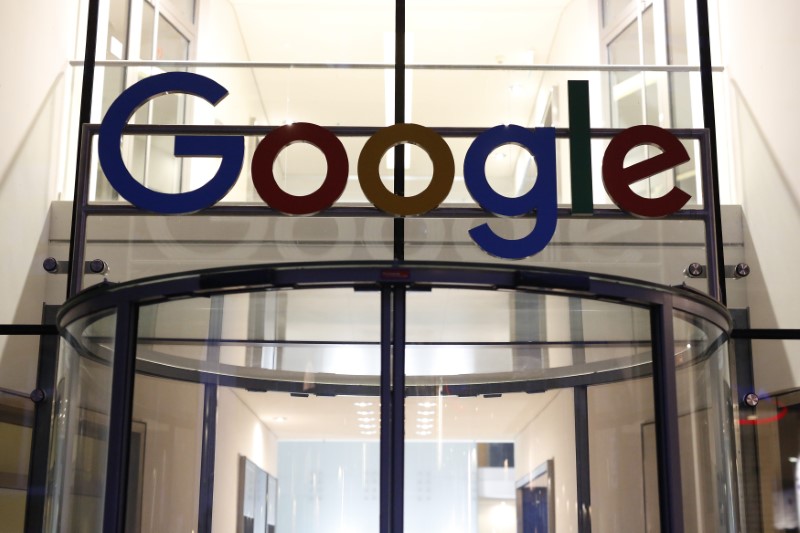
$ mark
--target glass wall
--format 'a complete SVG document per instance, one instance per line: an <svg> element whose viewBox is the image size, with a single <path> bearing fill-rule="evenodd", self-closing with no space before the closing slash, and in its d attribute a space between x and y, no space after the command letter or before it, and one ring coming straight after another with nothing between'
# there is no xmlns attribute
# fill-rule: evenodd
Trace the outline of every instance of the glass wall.
<svg viewBox="0 0 800 533"><path fill-rule="evenodd" d="M48 531L100 529L103 519L103 486L115 470L128 473L124 497L126 531L168 530L289 532L431 531L484 533L659 530L665 514L684 518L686 531L735 531L738 523L734 417L726 360L727 319L721 306L690 291L665 289L617 278L569 275L561 271L463 268L439 263L400 269L390 263L336 263L301 267L240 268L170 276L98 289L92 296L71 302L62 316L88 315L64 327L66 353L59 371L58 416L48 497ZM132 356L136 356L128 453L117 460L107 451L109 407L120 392L109 389L109 361ZM113 353L115 316L99 309L132 300L138 310L135 342L129 353ZM665 494L663 462L679 465L677 501ZM662 338L675 389L665 388L656 344ZM666 298L676 307L666 322L657 322L656 308ZM663 433L669 424L677 429L670 452ZM658 402L672 404L675 416L661 416Z"/></svg>

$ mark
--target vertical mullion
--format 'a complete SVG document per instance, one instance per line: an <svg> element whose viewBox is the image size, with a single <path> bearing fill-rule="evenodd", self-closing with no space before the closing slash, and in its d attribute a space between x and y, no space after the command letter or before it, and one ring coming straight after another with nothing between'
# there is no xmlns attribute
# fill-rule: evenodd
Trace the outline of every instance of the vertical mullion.
<svg viewBox="0 0 800 533"><path fill-rule="evenodd" d="M127 302L117 308L114 348L111 382L111 399L108 426L108 441L106 479L103 522L103 533L117 533L125 530L125 517L127 498L127 486L134 385L137 334L138 330L138 304Z"/></svg>
<svg viewBox="0 0 800 533"><path fill-rule="evenodd" d="M392 441L393 447L392 456L392 533L402 533L404 526L403 522L404 506L404 448L405 442L404 433L405 391L405 331L406 309L406 286L397 286L394 290L393 315L393 331L392 346L393 350L392 371Z"/></svg>
<svg viewBox="0 0 800 533"><path fill-rule="evenodd" d="M218 396L218 386L216 382L204 383L204 396L202 430L200 477L198 512L198 533L210 533L212 529L212 518L214 491L214 479L216 444ZM211 297L206 360L213 364L219 363L220 357L220 346L219 342L223 333L222 329L224 306L224 295L216 295Z"/></svg>
<svg viewBox="0 0 800 533"><path fill-rule="evenodd" d="M666 295L662 303L651 308L651 329L653 384L658 471L659 501L661 532L683 533L684 529L682 495L679 433L678 424L676 369L674 353L673 310L671 298Z"/></svg>
<svg viewBox="0 0 800 533"><path fill-rule="evenodd" d="M90 0L88 7L87 24L80 109L79 116L79 130L75 184L75 191L73 199L71 229L71 237L69 251L70 262L67 289L67 299L80 291L80 281L83 271L83 254L84 240L76 240L76 229L81 235L85 230L85 216L84 209L88 192L88 165L84 153L88 154L91 147L90 137L86 136L84 126L90 122L94 80L100 0Z"/></svg>
<svg viewBox="0 0 800 533"><path fill-rule="evenodd" d="M395 124L401 124L405 122L405 78L406 59L405 54L405 0L396 0L395 13L395 58L394 73L395 85L394 89L395 99L394 104ZM404 154L404 144L394 146L394 195L403 196L405 191ZM394 219L393 235L394 247L393 257L397 261L404 261L404 220L401 216Z"/></svg>
<svg viewBox="0 0 800 533"><path fill-rule="evenodd" d="M591 496L590 473L589 425L588 404L588 387L584 385L575 386L573 391L576 458L577 505L578 533L591 533ZM570 338L573 343L572 350L573 365L579 367L586 363L586 356L584 344L583 299L571 297L568 299L569 311Z"/></svg>
<svg viewBox="0 0 800 533"><path fill-rule="evenodd" d="M30 461L29 466L27 499L25 508L24 529L25 533L37 533L42 531L45 511L45 491L49 458L49 447L51 431L51 420L54 407L54 398L57 369L59 337L55 335L41 335L40 340L36 386L38 390L44 392L44 399L36 403L32 431ZM57 305L44 305L42 324L56 324Z"/></svg>
<svg viewBox="0 0 800 533"><path fill-rule="evenodd" d="M383 288L380 294L380 332L381 361L380 384L380 461L379 518L380 524L379 533L390 533L392 520L391 516L392 472L392 412L391 389L391 314L392 306L391 289Z"/></svg>
<svg viewBox="0 0 800 533"><path fill-rule="evenodd" d="M713 265L709 264L708 269L714 268L718 271L719 281L719 300L723 305L727 305L727 295L725 281L725 267L721 215L719 189L718 153L716 135L716 125L714 100L709 17L708 0L697 0L698 34L700 62L700 71L704 126L709 132L711 173L712 197L704 199L706 210L709 205L713 205L715 242L717 263ZM712 246L711 242L706 246Z"/></svg>

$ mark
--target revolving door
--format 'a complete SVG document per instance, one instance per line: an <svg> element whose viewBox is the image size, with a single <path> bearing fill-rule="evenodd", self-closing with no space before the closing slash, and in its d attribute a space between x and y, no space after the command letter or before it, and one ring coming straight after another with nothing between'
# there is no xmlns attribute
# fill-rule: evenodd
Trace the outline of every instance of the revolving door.
<svg viewBox="0 0 800 533"><path fill-rule="evenodd" d="M738 522L734 451L735 415L725 349L731 320L723 307L701 294L619 278L559 270L434 263L334 263L257 266L194 272L91 288L64 305L59 322L63 338L58 378L46 515L46 531L356 533L638 531L736 532Z"/></svg>

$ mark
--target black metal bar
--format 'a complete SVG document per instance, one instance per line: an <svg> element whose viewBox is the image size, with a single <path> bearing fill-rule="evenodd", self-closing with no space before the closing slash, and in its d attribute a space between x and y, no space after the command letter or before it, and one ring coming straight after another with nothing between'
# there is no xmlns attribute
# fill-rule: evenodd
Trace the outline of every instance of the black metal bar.
<svg viewBox="0 0 800 533"><path fill-rule="evenodd" d="M118 533L125 530L125 516L126 512L128 471L135 371L136 351L136 334L138 330L138 305L127 301L117 308L115 341L114 346L114 361L111 374L111 399L108 423L108 438L106 479L103 522L103 533Z"/></svg>
<svg viewBox="0 0 800 533"><path fill-rule="evenodd" d="M198 533L212 533L212 517L214 493L214 476L216 452L217 411L218 403L218 380L213 377L204 384L203 425L202 433L199 500L198 509ZM224 295L215 295L210 298L210 314L208 332L209 338L217 338L221 336L223 327ZM212 365L220 361L220 344L208 344L206 354L206 360Z"/></svg>
<svg viewBox="0 0 800 533"><path fill-rule="evenodd" d="M78 293L82 287L84 268L80 265L84 265L87 221L88 214L87 212L89 192L89 177L91 142L88 127L82 129L80 140L81 150L78 155L78 163L76 172L75 191L73 201L73 219L71 227L68 275L67 284L67 296L71 297Z"/></svg>
<svg viewBox="0 0 800 533"><path fill-rule="evenodd" d="M723 287L726 282L724 270L722 273L714 266L719 264L719 254L720 245L718 240L717 223L719 210L714 200L716 188L714 185L711 155L710 133L706 132L705 136L700 142L700 146L702 169L702 178L701 182L703 195L704 227L706 246L706 259L708 266L708 287L709 295L720 302L723 291Z"/></svg>
<svg viewBox="0 0 800 533"><path fill-rule="evenodd" d="M33 336L40 335L58 335L58 329L55 324L55 316L52 321L48 323L38 324L0 324L0 335L29 335Z"/></svg>
<svg viewBox="0 0 800 533"><path fill-rule="evenodd" d="M591 517L590 455L589 440L588 391L586 386L579 386L574 388L574 412L575 420L577 497L578 533L591 533L592 528Z"/></svg>
<svg viewBox="0 0 800 533"><path fill-rule="evenodd" d="M128 124L123 127L123 135L243 135L262 136L280 127L279 125L260 125L256 126L240 125L200 125L182 124L178 125L158 124ZM335 135L341 137L370 137L382 127L375 126L344 126L330 125L323 127ZM445 138L453 138L476 137L487 130L487 127L447 127L425 126ZM666 128L666 130L680 139L688 139L701 140L707 135L706 129L698 128ZM625 131L625 128L589 128L589 135L593 138L611 138ZM571 131L567 128L555 128L555 136L559 138L568 139ZM95 135L99 132L100 124L89 123L85 125L91 135ZM532 131L536 128L526 128Z"/></svg>
<svg viewBox="0 0 800 533"><path fill-rule="evenodd" d="M741 523L744 531L755 533L762 533L762 497L760 487L760 478L758 434L757 425L739 424L739 430L741 453L741 464L739 488L741 511ZM747 338L736 338L735 333L742 330L734 330L734 341L731 347L733 351L732 361L735 367L732 372L734 380L732 401L739 402L747 393L756 393L753 365L752 342ZM731 310L735 324L740 327L748 327L750 320L746 309ZM748 406L742 402L739 409L740 417L745 418L749 413L755 413L755 408Z"/></svg>
<svg viewBox="0 0 800 533"><path fill-rule="evenodd" d="M767 340L800 340L800 329L766 329L756 328L754 329L734 329L731 334L731 338L738 339Z"/></svg>
<svg viewBox="0 0 800 533"><path fill-rule="evenodd" d="M711 169L711 178L713 186L713 198L706 198L706 202L712 201L715 209L714 219L717 251L717 267L720 278L720 300L723 304L727 304L727 293L724 281L725 268L719 190L719 176L713 84L710 30L708 4L708 0L697 0L698 32L699 42L701 89L702 93L704 124L705 128L709 130Z"/></svg>
<svg viewBox="0 0 800 533"><path fill-rule="evenodd" d="M391 533L403 533L404 527L404 466L405 444L405 356L406 286L398 286L393 289L394 300L393 305L393 327L392 394L393 398L392 407L392 476L392 526Z"/></svg>
<svg viewBox="0 0 800 533"><path fill-rule="evenodd" d="M380 432L380 486L379 495L380 507L379 516L380 524L379 533L390 533L392 521L392 451L393 447L392 434L392 425L391 362L392 296L391 291L388 287L381 290L380 312L381 358L380 391L380 411L381 415Z"/></svg>
<svg viewBox="0 0 800 533"><path fill-rule="evenodd" d="M395 63L394 67L395 79L395 99L394 104L395 124L401 124L405 122L405 82L406 78L405 73L406 64L405 49L405 0L396 0L395 11ZM404 158L405 145L401 144L394 147L394 193L402 197L405 193L405 171ZM396 261L403 261L405 257L404 218L398 217L393 220L393 237L394 241L393 256Z"/></svg>
<svg viewBox="0 0 800 533"><path fill-rule="evenodd" d="M165 69L220 68L275 69L341 69L364 70L389 70L394 66L390 63L335 63L289 62L237 61L162 60L106 60L95 61L97 67L153 67ZM630 64L598 65L554 64L519 65L477 64L407 64L407 70L493 71L530 72L669 72L699 72L699 67L688 65L652 65ZM79 60L70 60L70 66L82 66L83 62ZM714 72L724 72L724 67L713 67Z"/></svg>
<svg viewBox="0 0 800 533"><path fill-rule="evenodd" d="M218 204L185 216L285 216L279 212L263 204ZM386 213L373 206L365 205L334 206L310 216L322 218L342 217L347 218L389 218ZM441 219L446 218L496 218L480 208L461 205L440 207L419 215L415 218ZM144 211L128 204L96 204L86 206L85 213L91 215L120 216L163 216ZM592 219L611 219L632 220L629 214L618 209L608 208L595 208ZM708 214L703 209L685 209L659 220L681 219L706 220ZM571 208L562 207L557 210L558 218L574 218ZM517 218L535 218L535 214L526 214ZM625 246L638 246L642 244L625 242ZM559 245L559 242L551 242L550 246ZM146 241L151 243L159 241L153 239ZM608 244L607 240L603 243L589 243L592 244ZM180 242L174 239L167 242ZM228 245L233 241L227 240ZM686 246L685 242L679 245ZM115 240L114 242L127 242Z"/></svg>
<svg viewBox="0 0 800 533"><path fill-rule="evenodd" d="M216 439L218 397L217 399L218 385L211 383L206 383L204 390L202 443L198 516L198 533L210 533L212 525L213 498Z"/></svg>
<svg viewBox="0 0 800 533"><path fill-rule="evenodd" d="M31 440L31 451L29 464L27 500L25 510L24 533L40 533L43 528L45 498L54 392L56 381L58 354L58 338L55 326L57 306L44 305L42 321L47 327L49 333L43 333L40 338L36 388L45 395L42 400L36 403Z"/></svg>
<svg viewBox="0 0 800 533"><path fill-rule="evenodd" d="M591 533L591 497L588 398L588 389L586 385L580 385L573 388L574 404L574 416L576 459L577 510L578 533ZM575 343L572 348L573 365L577 367L586 364L586 352L584 340L583 307L583 300L579 298L568 298L570 336L571 342Z"/></svg>
<svg viewBox="0 0 800 533"><path fill-rule="evenodd" d="M674 354L673 309L671 297L665 296L662 304L651 307L651 336L653 343L653 383L658 471L659 500L661 532L683 533L684 529L683 514L678 419L676 370Z"/></svg>
<svg viewBox="0 0 800 533"><path fill-rule="evenodd" d="M84 57L82 87L79 120L79 134L77 150L77 160L75 182L75 195L72 208L72 237L69 248L70 266L70 281L83 273L79 273L84 261L75 261L76 248L82 250L84 244L76 242L74 238L76 225L82 216L83 203L78 194L79 184L83 181L88 181L88 172L83 171L81 163L84 151L88 151L86 144L90 144L88 138L84 138L84 130L83 125L90 123L95 69L99 11L99 0L89 0L87 21L86 44ZM77 292L70 282L67 284L67 299ZM87 188L89 184L84 184Z"/></svg>

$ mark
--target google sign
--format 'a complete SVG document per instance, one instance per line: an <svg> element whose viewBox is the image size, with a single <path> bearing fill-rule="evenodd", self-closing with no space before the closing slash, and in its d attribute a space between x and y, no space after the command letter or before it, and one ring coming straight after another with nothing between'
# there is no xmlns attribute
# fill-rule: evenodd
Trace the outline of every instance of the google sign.
<svg viewBox="0 0 800 533"><path fill-rule="evenodd" d="M535 213L537 222L530 234L519 239L506 239L499 236L485 223L469 230L471 239L489 254L506 259L520 259L536 254L547 246L555 232L557 217L555 128L528 129L513 124L489 128L476 137L467 151L463 165L463 175L467 190L478 205L495 216L514 217ZM175 155L181 157L218 157L222 160L215 175L199 189L174 194L155 191L144 186L133 177L123 162L120 146L123 129L135 111L149 100L165 93L184 93L197 96L216 106L229 92L210 78L193 73L171 72L143 79L124 91L111 105L101 124L98 143L100 163L110 183L121 196L140 209L162 214L183 214L199 211L220 201L234 185L241 171L244 159L244 136L184 135L175 137ZM391 215L403 217L423 214L438 207L450 192L455 174L453 155L443 138L431 129L415 124L396 124L378 130L364 145L357 162L358 180L366 198L379 209ZM259 143L252 158L251 177L258 194L273 209L288 215L311 215L331 207L345 190L350 164L341 141L327 129L311 123L295 123L272 130ZM603 156L602 170L605 189L617 206L634 215L649 218L664 217L681 209L692 196L675 187L659 198L643 198L630 189L631 184L687 162L690 156L676 137L664 129L643 125L626 129L611 140ZM588 82L570 81L569 86L570 110L570 140L573 213L591 214L592 191L589 142ZM278 186L273 171L273 163L282 149L295 142L311 143L321 151L327 161L327 173L321 186L309 195L298 196L287 193ZM397 195L386 189L379 176L379 165L384 153L402 143L413 143L426 151L433 164L433 174L425 191L409 197ZM505 144L516 144L527 150L536 160L537 178L532 189L519 197L507 197L496 192L487 181L484 164L492 151ZM662 153L627 167L622 164L631 148L644 144L657 146Z"/></svg>

